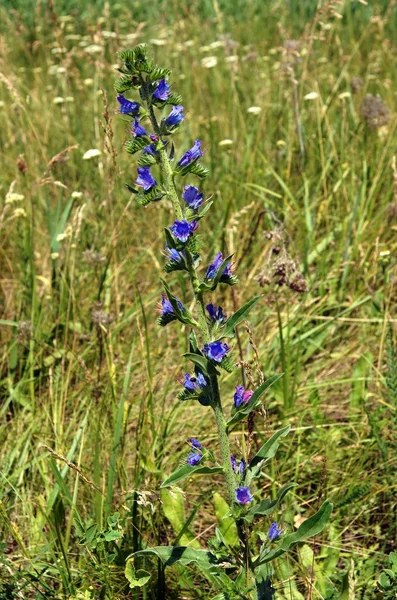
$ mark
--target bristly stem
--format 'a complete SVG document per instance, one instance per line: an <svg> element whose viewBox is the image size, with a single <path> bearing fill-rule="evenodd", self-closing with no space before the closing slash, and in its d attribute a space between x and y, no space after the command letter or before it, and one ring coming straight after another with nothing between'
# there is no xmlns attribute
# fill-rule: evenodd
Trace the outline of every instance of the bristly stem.
<svg viewBox="0 0 397 600"><path fill-rule="evenodd" d="M212 406L217 426L223 469L228 492L228 498L232 509L235 502L236 478L232 467L230 446L226 422L222 406L217 375L210 375L210 382L212 393ZM203 295L191 251L187 247L185 251L187 267L195 299L198 316L198 324L203 343L211 342L211 334L206 317ZM176 218L182 220L184 216L174 182L174 173L165 147L159 147L160 166L164 180L165 190L172 204ZM237 530L244 558L244 564L247 584L250 578L254 579L247 533L241 520L236 519ZM161 139L161 133L151 101L151 97L143 85L150 119L155 132Z"/></svg>

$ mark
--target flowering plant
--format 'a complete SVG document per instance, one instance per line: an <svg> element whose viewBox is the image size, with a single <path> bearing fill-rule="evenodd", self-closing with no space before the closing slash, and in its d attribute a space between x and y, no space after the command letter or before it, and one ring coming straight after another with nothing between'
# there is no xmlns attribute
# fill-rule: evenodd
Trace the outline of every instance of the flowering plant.
<svg viewBox="0 0 397 600"><path fill-rule="evenodd" d="M189 439L191 447L185 463L163 482L162 487L169 487L192 475L221 473L224 477L227 491L229 515L233 519L235 536L227 536L218 528L207 550L181 546L160 546L135 552L128 560L128 578L132 587L147 584L148 577L139 578L135 573L133 565L137 558L153 554L166 566L179 562L182 566L194 563L219 591L214 600L243 598L264 599L273 597L270 563L297 543L319 533L329 518L332 505L327 501L293 533L285 534L275 520L266 534L258 533L261 543L259 549L251 540L254 525L262 518L274 512L294 484L289 482L281 488L275 498L256 501L254 483L259 478L266 463L274 457L282 438L288 434L290 425L278 431L252 455L239 460L231 452L229 435L235 425L247 419L260 405L262 395L281 375L274 375L253 391L237 385L230 419L226 419L221 400L219 384L221 370L232 371L231 349L226 341L234 337L236 328L262 296L256 296L227 318L221 307L206 302L206 295L222 284L235 285L238 279L233 272L231 257L218 252L201 277L199 270L201 255L196 233L212 203L204 200L204 195L191 179L194 175L199 181L207 176L207 170L200 161L203 156L202 144L199 139L177 159L174 144L169 140L185 119L181 96L174 91L168 82L170 71L155 64L149 57L145 45L140 45L133 49L120 53L122 76L116 84L121 113L130 117L132 138L125 146L130 154L140 153L137 162L138 175L134 185L127 186L142 206L165 199L171 202L175 220L165 231L165 272L183 271L190 280L195 309L194 315L178 299L165 281L158 324L163 327L176 320L190 327L190 351L183 356L193 364L194 374L185 374L179 401L195 401L212 409L218 432L220 461L195 438ZM139 102L127 99L124 95L129 89L139 92ZM189 182L182 187L180 181L185 178Z"/></svg>

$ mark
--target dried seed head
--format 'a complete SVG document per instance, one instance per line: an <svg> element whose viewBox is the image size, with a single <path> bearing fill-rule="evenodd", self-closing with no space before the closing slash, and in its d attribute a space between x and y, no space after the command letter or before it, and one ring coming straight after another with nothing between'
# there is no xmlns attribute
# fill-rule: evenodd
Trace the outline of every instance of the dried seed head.
<svg viewBox="0 0 397 600"><path fill-rule="evenodd" d="M87 263L97 265L102 264L106 262L106 257L100 254L100 253L93 250L87 250L83 252L83 256L85 260Z"/></svg>
<svg viewBox="0 0 397 600"><path fill-rule="evenodd" d="M22 321L18 324L17 333L17 340L21 342L28 342L32 337L34 331L33 328L32 323L29 321Z"/></svg>
<svg viewBox="0 0 397 600"><path fill-rule="evenodd" d="M292 279L288 283L288 287L292 290L299 293L303 293L307 291L308 289L307 283L302 273L300 272L296 272L296 273Z"/></svg>
<svg viewBox="0 0 397 600"><path fill-rule="evenodd" d="M368 94L363 99L360 110L362 115L371 129L376 129L387 124L390 120L390 110L379 95L375 96Z"/></svg>
<svg viewBox="0 0 397 600"><path fill-rule="evenodd" d="M353 93L356 93L363 87L364 83L363 79L360 77L356 76L351 79L351 86Z"/></svg>
<svg viewBox="0 0 397 600"><path fill-rule="evenodd" d="M17 161L17 166L20 172L21 172L24 176L27 170L27 164L25 159L23 155L19 155Z"/></svg>
<svg viewBox="0 0 397 600"><path fill-rule="evenodd" d="M112 313L107 313L102 310L103 302L97 302L95 307L92 312L92 322L96 325L109 326L113 322L115 318Z"/></svg>

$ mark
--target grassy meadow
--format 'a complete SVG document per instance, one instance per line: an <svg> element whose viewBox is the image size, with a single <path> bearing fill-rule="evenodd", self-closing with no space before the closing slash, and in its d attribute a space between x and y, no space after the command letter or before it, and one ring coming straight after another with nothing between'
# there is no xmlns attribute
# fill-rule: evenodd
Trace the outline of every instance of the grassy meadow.
<svg viewBox="0 0 397 600"><path fill-rule="evenodd" d="M162 230L174 220L168 200L142 209L125 186L136 180L135 160L122 149L130 134L118 108L114 89L118 51L144 42L150 44L157 62L172 69L172 84L183 96L186 119L175 140L180 154L198 137L206 150L204 161L210 172L203 189L215 201L202 232L209 258L219 250L232 254L240 286L218 290L217 299L228 314L258 292L264 294L232 344L237 368L222 379L223 404L228 407L242 375L256 385L260 374L285 373L267 394L262 413L256 416L255 444L260 444L275 430L291 422L292 431L266 472L260 495L270 495L291 478L296 484L276 518L290 531L327 496L334 504L331 521L322 534L277 561L273 580L278 600L396 598L397 574L392 592L379 591L378 580L397 541L396 493L397 435L396 266L397 197L396 66L397 4L392 0L301 2L291 0L122 3L0 1L0 466L0 599L210 599L216 594L195 568L156 570L146 589L130 589L124 571L127 555L148 545L183 543L203 548L225 512L223 479L205 476L183 483L175 491L160 490L160 483L186 458L187 438L193 435L218 452L212 413L197 403L178 403L179 381L187 366L181 357L188 348L188 328L156 326L164 263ZM173 272L168 279L182 290L180 298L188 307L192 297L183 276ZM280 268L297 275L295 289L278 284ZM244 447L244 427L233 435L236 448Z"/></svg>

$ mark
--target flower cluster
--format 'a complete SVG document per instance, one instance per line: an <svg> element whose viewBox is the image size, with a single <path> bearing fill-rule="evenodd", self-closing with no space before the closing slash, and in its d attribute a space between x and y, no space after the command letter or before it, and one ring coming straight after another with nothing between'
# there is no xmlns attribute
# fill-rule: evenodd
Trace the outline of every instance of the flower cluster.
<svg viewBox="0 0 397 600"><path fill-rule="evenodd" d="M169 299L165 294L162 294L162 297L160 309L160 316L158 319L158 325L164 326L170 322L178 319L178 315L176 309L181 313L187 312L181 301L174 297L172 298L175 302L174 306Z"/></svg>

